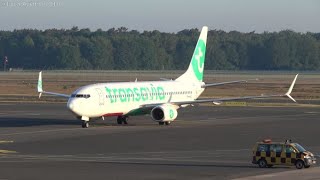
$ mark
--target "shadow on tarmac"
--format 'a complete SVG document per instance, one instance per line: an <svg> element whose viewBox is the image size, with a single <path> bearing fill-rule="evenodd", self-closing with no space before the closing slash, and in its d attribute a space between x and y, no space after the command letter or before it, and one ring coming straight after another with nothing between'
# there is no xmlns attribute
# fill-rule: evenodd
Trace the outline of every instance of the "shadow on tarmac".
<svg viewBox="0 0 320 180"><path fill-rule="evenodd" d="M6 117L0 117L0 127L23 127L40 126L61 125L74 125L81 126L81 120L75 119L66 119L36 118L26 118L20 117L22 118L16 117L18 118ZM138 125L134 123L130 123L125 125L119 125L114 121L113 120L107 121L103 121L99 119L93 119L91 120L90 121L90 126L93 127L102 127L107 126L105 127L112 126L135 126Z"/></svg>
<svg viewBox="0 0 320 180"><path fill-rule="evenodd" d="M54 119L49 119L43 118L39 119L33 118L13 118L1 117L0 120L0 127L24 127L35 126L54 125L80 125L81 123L80 121L75 119L76 120Z"/></svg>
<svg viewBox="0 0 320 180"><path fill-rule="evenodd" d="M259 166L252 165L248 163L248 165L227 164L226 163L220 164L196 164L178 163L166 163L148 162L93 162L96 163L106 163L110 164L129 165L140 165L144 166L148 165L155 166L163 166L182 167L207 167L226 168L234 168L251 169L264 169L262 168L257 167ZM264 168L265 169L290 169L290 167L282 166L278 167Z"/></svg>

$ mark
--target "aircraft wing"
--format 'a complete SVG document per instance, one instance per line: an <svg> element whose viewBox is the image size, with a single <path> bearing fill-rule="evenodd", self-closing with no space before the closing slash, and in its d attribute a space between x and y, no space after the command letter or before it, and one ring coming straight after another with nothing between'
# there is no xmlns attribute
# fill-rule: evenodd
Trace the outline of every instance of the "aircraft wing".
<svg viewBox="0 0 320 180"><path fill-rule="evenodd" d="M214 104L219 105L223 103L223 102L230 101L242 100L251 99L258 99L274 97L283 97L287 95L285 94L281 94L279 95L270 95L252 96L237 97L227 98L222 98L204 99L200 99L192 101L178 102L172 104L174 104L181 105L179 106L190 104L195 104L211 102ZM297 102L294 99L292 100L295 102Z"/></svg>
<svg viewBox="0 0 320 180"><path fill-rule="evenodd" d="M190 101L181 101L177 102L171 101L171 96L169 99L167 103L176 105L181 106L181 107L194 104L212 102L213 104L220 105L222 102L229 101L243 100L250 99L259 99L275 97L285 97L285 96L289 98L293 101L296 102L296 100L290 95L295 84L298 74L295 77L288 90L285 94L273 94L269 95L251 96L237 97L223 98L201 99ZM155 107L159 105L166 104L166 103L157 103L155 104L146 104L141 106L140 108L150 108Z"/></svg>
<svg viewBox="0 0 320 180"><path fill-rule="evenodd" d="M298 76L298 73L295 77L288 90L285 94L278 94L268 95L252 96L236 97L226 98L222 98L204 99L200 99L192 101L178 102L172 102L170 103L176 104L181 106L182 105L192 104L201 103L211 102L217 105L218 105L225 101L243 100L250 99L258 99L274 97L283 97L285 96L289 98L293 101L296 102L296 100L290 95L295 84L296 80Z"/></svg>
<svg viewBox="0 0 320 180"><path fill-rule="evenodd" d="M39 72L39 75L37 89L39 94L39 98L40 98L42 94L48 94L62 97L69 98L70 98L70 95L58 93L52 92L43 91L42 84L42 72L43 71Z"/></svg>
<svg viewBox="0 0 320 180"><path fill-rule="evenodd" d="M256 80L256 81L259 79L247 79L249 80L244 80L230 81L226 82L214 83L207 83L201 86L203 88L213 86L217 86L221 85L230 84L238 83L247 82L252 80Z"/></svg>

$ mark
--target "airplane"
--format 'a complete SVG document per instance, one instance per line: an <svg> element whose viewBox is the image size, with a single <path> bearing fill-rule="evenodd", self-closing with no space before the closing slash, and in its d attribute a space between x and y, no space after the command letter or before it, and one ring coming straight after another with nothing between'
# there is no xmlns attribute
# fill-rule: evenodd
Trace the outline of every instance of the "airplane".
<svg viewBox="0 0 320 180"><path fill-rule="evenodd" d="M262 98L281 97L285 96L296 102L290 95L296 81L298 74L295 77L288 90L285 94L266 95L224 98L219 98L197 99L207 87L236 83L247 82L247 80L243 80L215 83L207 83L203 82L203 77L208 27L204 26L202 29L190 62L188 69L179 77L174 80L145 81L125 82L120 82L100 83L88 85L79 88L70 95L44 91L42 87L42 70L39 74L37 90L40 98L42 94L48 94L68 98L67 107L78 119L82 120L82 128L88 128L90 119L100 118L104 119L106 117L113 116L117 117L117 124L127 124L128 117L133 116L150 114L151 118L160 125L168 125L177 118L178 114L177 110L182 107L192 106L199 103L212 103L218 106L225 101L232 101L241 100Z"/></svg>

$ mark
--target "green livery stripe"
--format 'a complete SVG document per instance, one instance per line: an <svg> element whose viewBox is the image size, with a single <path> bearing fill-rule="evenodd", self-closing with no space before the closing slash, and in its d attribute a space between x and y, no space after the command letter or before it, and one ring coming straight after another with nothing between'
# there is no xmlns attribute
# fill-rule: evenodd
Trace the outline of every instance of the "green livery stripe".
<svg viewBox="0 0 320 180"><path fill-rule="evenodd" d="M121 88L113 88L105 87L105 89L107 93L107 97L110 101L110 103L118 103L137 102L141 102L151 100L151 101L158 100L162 101L166 98L166 94L164 93L165 89L161 86L153 86L153 84L148 85L150 86L138 87L131 87L125 88L127 87Z"/></svg>
<svg viewBox="0 0 320 180"><path fill-rule="evenodd" d="M129 116L137 116L141 115L150 114L151 110L149 107L149 109L145 109L137 108L139 109L134 109L127 113L126 115Z"/></svg>
<svg viewBox="0 0 320 180"><path fill-rule="evenodd" d="M203 79L204 63L206 47L205 42L202 40L200 38L196 46L192 59L192 66L194 74L199 81L202 81Z"/></svg>

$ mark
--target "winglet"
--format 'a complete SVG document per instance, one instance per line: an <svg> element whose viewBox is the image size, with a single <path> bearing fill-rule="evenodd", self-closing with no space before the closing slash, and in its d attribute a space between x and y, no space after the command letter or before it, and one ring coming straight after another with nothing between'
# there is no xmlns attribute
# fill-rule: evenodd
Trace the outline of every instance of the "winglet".
<svg viewBox="0 0 320 180"><path fill-rule="evenodd" d="M296 102L296 100L290 95L292 91L295 84L296 80L298 76L298 75L297 73L290 87L285 95L293 101Z"/></svg>
<svg viewBox="0 0 320 180"><path fill-rule="evenodd" d="M41 96L43 91L42 86L42 71L40 71L39 74L38 83L37 88L39 95L39 99Z"/></svg>

